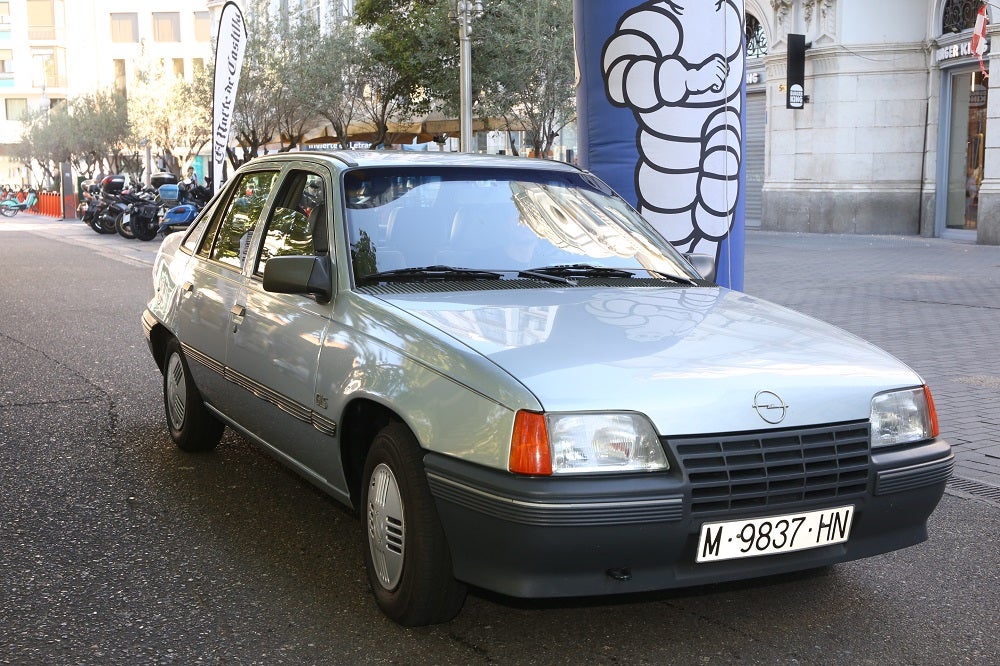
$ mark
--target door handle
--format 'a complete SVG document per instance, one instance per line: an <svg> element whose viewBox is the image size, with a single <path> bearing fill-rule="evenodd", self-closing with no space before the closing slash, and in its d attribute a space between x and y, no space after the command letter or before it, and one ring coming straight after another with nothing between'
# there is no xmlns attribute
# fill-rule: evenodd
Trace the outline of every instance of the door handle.
<svg viewBox="0 0 1000 666"><path fill-rule="evenodd" d="M232 322L233 326L232 329L233 333L237 332L239 326L243 323L246 310L244 305L236 304L231 308Z"/></svg>

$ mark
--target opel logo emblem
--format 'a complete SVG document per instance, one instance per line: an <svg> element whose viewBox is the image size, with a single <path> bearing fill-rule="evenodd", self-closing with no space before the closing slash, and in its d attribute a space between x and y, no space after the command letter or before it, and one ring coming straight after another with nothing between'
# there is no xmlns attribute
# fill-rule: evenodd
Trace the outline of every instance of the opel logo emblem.
<svg viewBox="0 0 1000 666"><path fill-rule="evenodd" d="M770 391L759 391L755 396L753 404L753 408L764 421L770 424L777 424L783 421L789 408L787 404L776 394Z"/></svg>

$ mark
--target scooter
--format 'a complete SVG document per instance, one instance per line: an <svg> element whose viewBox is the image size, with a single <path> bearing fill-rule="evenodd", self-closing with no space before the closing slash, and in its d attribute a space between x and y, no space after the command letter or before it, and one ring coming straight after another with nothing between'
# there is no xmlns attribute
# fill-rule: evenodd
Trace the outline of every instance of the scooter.
<svg viewBox="0 0 1000 666"><path fill-rule="evenodd" d="M32 191L27 196L25 201L21 202L14 198L10 198L0 201L0 215L8 217L14 217L21 211L36 207L38 200L37 194Z"/></svg>

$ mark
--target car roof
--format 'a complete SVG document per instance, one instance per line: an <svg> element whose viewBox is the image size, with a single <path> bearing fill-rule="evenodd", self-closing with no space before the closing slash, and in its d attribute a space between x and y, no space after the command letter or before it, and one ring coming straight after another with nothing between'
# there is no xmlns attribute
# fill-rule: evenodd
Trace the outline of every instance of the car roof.
<svg viewBox="0 0 1000 666"><path fill-rule="evenodd" d="M570 164L551 160L510 156L430 151L378 150L334 150L330 151L307 151L273 154L253 159L253 163L308 158L318 158L323 161L331 160L336 162L335 167L339 169L359 167L431 166L490 168L510 168L557 171L580 172L578 168Z"/></svg>

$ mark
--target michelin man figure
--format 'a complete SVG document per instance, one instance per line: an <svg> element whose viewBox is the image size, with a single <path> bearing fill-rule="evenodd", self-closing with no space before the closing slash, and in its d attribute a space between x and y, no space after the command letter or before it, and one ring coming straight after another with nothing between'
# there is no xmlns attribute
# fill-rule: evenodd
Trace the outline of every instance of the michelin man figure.
<svg viewBox="0 0 1000 666"><path fill-rule="evenodd" d="M713 255L718 263L719 245L732 229L737 200L741 154L741 89L744 77L744 4L735 0L657 0L643 3L625 14L604 46L602 63L605 92L613 105L630 109L638 122L637 144L639 159L634 177L640 212L680 251Z"/></svg>

